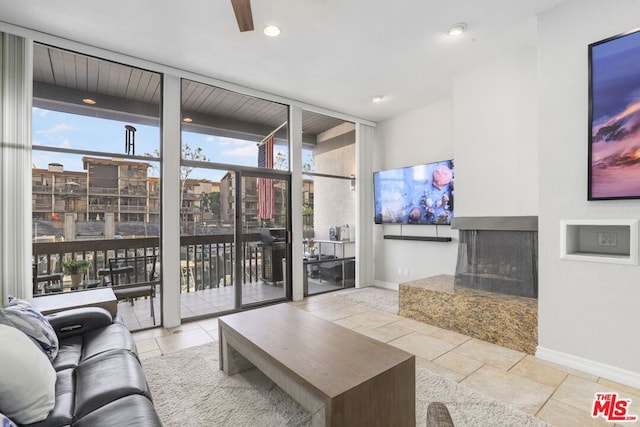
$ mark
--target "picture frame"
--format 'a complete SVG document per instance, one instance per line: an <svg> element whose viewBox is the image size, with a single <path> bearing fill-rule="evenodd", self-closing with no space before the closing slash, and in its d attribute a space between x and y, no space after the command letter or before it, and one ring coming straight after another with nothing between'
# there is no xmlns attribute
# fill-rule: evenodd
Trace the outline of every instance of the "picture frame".
<svg viewBox="0 0 640 427"><path fill-rule="evenodd" d="M589 44L589 101L588 200L640 199L640 28L632 31Z"/></svg>

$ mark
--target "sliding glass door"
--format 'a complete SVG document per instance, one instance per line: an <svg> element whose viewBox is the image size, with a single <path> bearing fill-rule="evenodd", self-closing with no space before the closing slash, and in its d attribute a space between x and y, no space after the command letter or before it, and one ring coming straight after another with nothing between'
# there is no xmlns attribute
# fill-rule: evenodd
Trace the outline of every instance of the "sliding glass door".
<svg viewBox="0 0 640 427"><path fill-rule="evenodd" d="M184 321L227 313L262 304L284 299L292 295L285 283L287 273L283 269L290 251L284 236L289 236L289 186L290 178L288 157L288 106L249 96L214 86L182 79L182 108L180 200L181 216L181 316Z"/></svg>
<svg viewBox="0 0 640 427"><path fill-rule="evenodd" d="M289 179L270 177L266 174L259 175L243 172L240 198L240 207L242 252L237 259L242 259L241 271L243 284L240 298L243 307L286 298L291 295L291 289L288 270L290 249L289 193Z"/></svg>

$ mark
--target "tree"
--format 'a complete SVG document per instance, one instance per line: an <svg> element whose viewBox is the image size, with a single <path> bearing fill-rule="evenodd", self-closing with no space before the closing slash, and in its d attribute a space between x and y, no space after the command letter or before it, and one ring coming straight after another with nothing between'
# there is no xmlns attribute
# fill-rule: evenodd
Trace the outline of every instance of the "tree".
<svg viewBox="0 0 640 427"><path fill-rule="evenodd" d="M215 219L218 221L220 220L220 192L212 192L208 193L204 192L201 195L201 207L204 212L211 212Z"/></svg>
<svg viewBox="0 0 640 427"><path fill-rule="evenodd" d="M186 225L188 217L188 213L186 209L183 205L183 201L187 180L195 168L194 166L183 166L181 168L181 177L180 200L180 207L182 215L182 223ZM189 144L185 143L182 146L182 159L192 161L200 161L204 162L210 159L203 153L203 149L200 147L194 148L196 149L191 148ZM158 149L154 149L153 157L160 157L160 153ZM145 155L152 156L151 154L145 152ZM157 166L151 166L154 168Z"/></svg>
<svg viewBox="0 0 640 427"><path fill-rule="evenodd" d="M183 205L183 200L185 193L186 184L189 177L195 168L194 166L182 166L181 167L181 180L180 203L181 210L183 213L182 223L186 226L188 218L188 211ZM200 147L193 149L186 142L182 147L182 160L199 161L209 161L208 157L203 152L202 148ZM195 235L195 228L194 233Z"/></svg>

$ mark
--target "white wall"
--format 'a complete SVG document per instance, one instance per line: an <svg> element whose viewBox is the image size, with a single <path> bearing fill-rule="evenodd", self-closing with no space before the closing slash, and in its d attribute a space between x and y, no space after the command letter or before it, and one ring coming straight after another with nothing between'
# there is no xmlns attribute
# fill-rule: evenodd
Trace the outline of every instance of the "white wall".
<svg viewBox="0 0 640 427"><path fill-rule="evenodd" d="M348 225L354 229L356 214L356 193L351 190L351 184L350 180L332 178L314 177L314 232L316 240L329 240L329 228L333 225ZM314 152L314 166L316 172L340 176L355 176L355 130L334 138L319 143ZM355 240L355 233L351 233L351 240Z"/></svg>
<svg viewBox="0 0 640 427"><path fill-rule="evenodd" d="M375 280L377 285L395 287L399 283L440 274L454 274L455 264L457 252L457 232L451 230L449 226L431 226L409 225L375 225ZM374 171L390 169L453 158L453 135L452 100L448 99L438 103L426 106L380 123L377 128L376 145L374 152ZM439 236L452 236L455 240L446 243L417 241L383 240L383 234L426 235L434 236L437 230Z"/></svg>
<svg viewBox="0 0 640 427"><path fill-rule="evenodd" d="M577 366L582 363L594 373L610 377L619 376L618 380L640 387L640 272L640 267L560 260L560 219L631 219L640 217L640 201L587 201L588 99L588 44L637 28L639 24L640 1L573 0L564 3L539 17L538 69L539 85L540 204L539 313L539 356Z"/></svg>
<svg viewBox="0 0 640 427"><path fill-rule="evenodd" d="M455 76L453 92L454 96L453 122L456 169L456 193L455 216L518 216L538 214L538 167L536 50L533 46L521 52L493 60Z"/></svg>
<svg viewBox="0 0 640 427"><path fill-rule="evenodd" d="M517 216L538 214L538 165L536 51L534 46L523 51L492 60L456 75L452 90L453 98L412 111L379 124L377 136L378 144L375 153L374 170L382 170L451 158L455 159L455 216ZM438 235L453 236L452 243L413 242L382 239L384 234L400 234L400 226L376 226L375 263L375 277L378 284L394 284L440 274L454 274L457 254L457 232L447 227L438 226ZM431 226L403 226L402 234L435 235L435 228Z"/></svg>

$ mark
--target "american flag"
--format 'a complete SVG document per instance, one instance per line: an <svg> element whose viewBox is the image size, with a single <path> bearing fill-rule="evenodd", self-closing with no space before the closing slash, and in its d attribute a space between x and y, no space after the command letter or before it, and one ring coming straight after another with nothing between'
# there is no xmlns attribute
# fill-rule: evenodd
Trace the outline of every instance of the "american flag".
<svg viewBox="0 0 640 427"><path fill-rule="evenodd" d="M273 180L265 178L258 178L258 217L261 219L272 219L274 216L274 197L275 193ZM259 147L258 156L258 167L262 168L273 169L273 154L274 136L270 135Z"/></svg>

